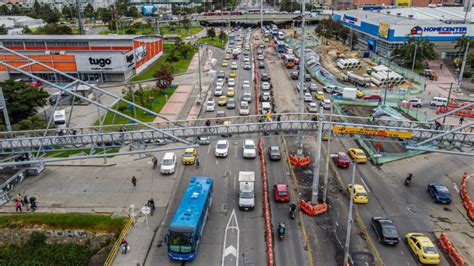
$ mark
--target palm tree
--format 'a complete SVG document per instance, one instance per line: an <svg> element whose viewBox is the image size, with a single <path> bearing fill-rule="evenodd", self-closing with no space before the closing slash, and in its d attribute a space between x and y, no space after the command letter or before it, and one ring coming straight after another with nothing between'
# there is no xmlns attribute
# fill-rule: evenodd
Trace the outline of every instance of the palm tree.
<svg viewBox="0 0 474 266"><path fill-rule="evenodd" d="M466 47L468 42L470 42L470 38L465 35L461 35L457 41L457 45L456 43L455 48L459 48L458 57L461 58L461 55L463 51L464 51Z"/></svg>
<svg viewBox="0 0 474 266"><path fill-rule="evenodd" d="M437 58L437 55L435 51L435 45L432 41L412 37L407 40L401 47L395 50L395 54L400 56L404 60L404 65L408 66L412 64L415 48L417 49L415 61L419 62L423 62L428 59L429 60Z"/></svg>

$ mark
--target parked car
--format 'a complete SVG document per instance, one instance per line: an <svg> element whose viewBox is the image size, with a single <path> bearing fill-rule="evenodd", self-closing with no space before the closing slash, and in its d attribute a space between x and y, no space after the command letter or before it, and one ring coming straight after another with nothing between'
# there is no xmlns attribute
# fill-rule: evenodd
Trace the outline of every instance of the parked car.
<svg viewBox="0 0 474 266"><path fill-rule="evenodd" d="M361 99L368 100L374 100L381 101L382 99L383 98L379 95L368 95L370 96L365 96Z"/></svg>
<svg viewBox="0 0 474 266"><path fill-rule="evenodd" d="M398 232L395 226L391 220L387 218L381 217L373 217L372 220L372 227L374 230L378 238L378 243L379 241L382 245L383 244L395 245L399 243L400 239Z"/></svg>
<svg viewBox="0 0 474 266"><path fill-rule="evenodd" d="M414 107L421 108L423 105L423 101L419 98L410 98L412 99L403 100L400 104L401 106L410 107Z"/></svg>

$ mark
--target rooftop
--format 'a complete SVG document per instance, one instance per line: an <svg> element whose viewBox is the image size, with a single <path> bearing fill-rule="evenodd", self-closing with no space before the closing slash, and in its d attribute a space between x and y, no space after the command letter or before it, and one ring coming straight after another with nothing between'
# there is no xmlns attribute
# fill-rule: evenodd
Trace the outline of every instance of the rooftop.
<svg viewBox="0 0 474 266"><path fill-rule="evenodd" d="M365 17L366 20L378 24L378 22L382 21L392 25L401 25L426 24L437 24L441 23L446 24L463 24L464 20L465 12L463 11L463 7L438 7L434 8L428 7L411 7L409 8L398 8L377 10L373 11L359 10L335 11L336 14L345 14L360 17L358 18ZM474 11L468 12L467 23L474 23Z"/></svg>
<svg viewBox="0 0 474 266"><path fill-rule="evenodd" d="M102 41L113 40L131 40L144 38L145 39L149 37L152 38L160 37L157 35L2 35L1 39L4 40L48 40L52 41L59 40L85 40L83 41L92 40Z"/></svg>

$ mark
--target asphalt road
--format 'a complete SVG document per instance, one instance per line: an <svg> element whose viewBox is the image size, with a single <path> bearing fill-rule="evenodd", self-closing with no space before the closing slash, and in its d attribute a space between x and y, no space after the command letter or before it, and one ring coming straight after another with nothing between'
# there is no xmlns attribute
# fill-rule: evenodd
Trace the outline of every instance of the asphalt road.
<svg viewBox="0 0 474 266"><path fill-rule="evenodd" d="M205 145L198 148L198 155L200 159L200 167L192 166L186 166L177 192L169 208L168 216L161 230L165 232L172 218L187 185L191 177L196 175L213 177L214 181L214 194L213 203L199 248L197 257L194 261L186 263L192 265L220 265L223 259L227 265L236 265L237 260L240 265L248 264L261 265L266 264L266 249L264 239L264 226L262 200L262 187L260 165L258 159L242 159L242 144L244 138L258 139L254 136L239 136L239 138L230 138L230 149L228 158L217 158L213 155L217 138L213 139L210 145ZM256 171L256 205L253 211L240 211L238 207L238 171ZM180 263L171 261L167 257L167 248L164 244L158 247L154 245L147 260L147 265L175 265ZM251 80L251 70L242 70L243 60L240 56L236 79L235 94L235 99L241 99L241 85L244 80ZM227 116L233 116L238 115L238 107L233 110L229 110L224 107L216 105L216 111L207 113L203 109L199 117L203 118L216 116L217 111L224 110ZM210 47L213 51L214 57L218 60L214 70L224 70L228 75L232 60L229 60L229 66L224 68L221 65L224 54L222 50ZM208 93L213 94L215 82ZM224 93L226 93L228 85L224 85ZM254 107L250 111L255 112Z"/></svg>

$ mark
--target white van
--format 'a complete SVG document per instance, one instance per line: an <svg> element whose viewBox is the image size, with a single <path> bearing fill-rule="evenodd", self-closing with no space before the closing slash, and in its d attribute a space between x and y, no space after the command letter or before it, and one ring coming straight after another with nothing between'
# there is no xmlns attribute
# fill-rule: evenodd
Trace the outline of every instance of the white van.
<svg viewBox="0 0 474 266"><path fill-rule="evenodd" d="M435 107L442 106L447 106L448 104L448 99L443 97L433 97L431 100L430 105L433 106L437 106Z"/></svg>
<svg viewBox="0 0 474 266"><path fill-rule="evenodd" d="M271 112L271 103L269 102L263 102L261 103L262 105L262 114L264 114L268 111L269 112Z"/></svg>
<svg viewBox="0 0 474 266"><path fill-rule="evenodd" d="M65 128L66 126L66 114L65 110L56 110L53 115L54 124L58 126L58 128Z"/></svg>
<svg viewBox="0 0 474 266"><path fill-rule="evenodd" d="M160 171L163 174L172 174L175 172L176 164L176 155L172 152L168 152L164 154L164 155L161 162Z"/></svg>

